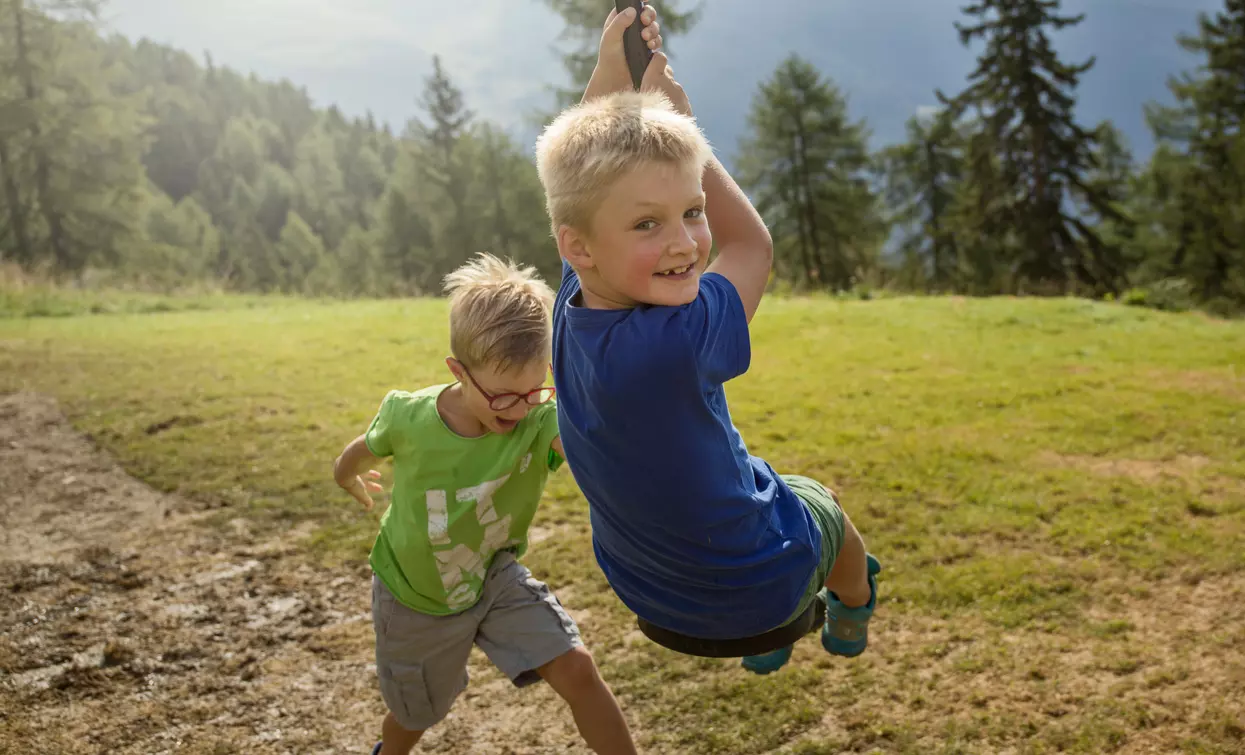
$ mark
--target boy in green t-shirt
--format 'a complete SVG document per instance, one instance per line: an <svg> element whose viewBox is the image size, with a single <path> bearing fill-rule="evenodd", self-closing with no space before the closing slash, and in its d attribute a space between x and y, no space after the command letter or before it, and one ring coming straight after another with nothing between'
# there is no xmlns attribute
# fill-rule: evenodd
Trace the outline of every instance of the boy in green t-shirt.
<svg viewBox="0 0 1245 755"><path fill-rule="evenodd" d="M526 551L527 533L549 474L562 463L553 388L545 385L550 355L552 290L528 268L523 269L485 254L447 276L452 357L446 360L456 382L415 391L389 391L367 431L349 444L335 463L334 479L370 511L373 504L369 491L382 491L377 471L359 474L378 458L393 457L392 503L383 515L369 561L373 569L372 608L380 689L389 711L373 755L408 754L427 728L443 719L468 682L467 663L473 642L520 688L543 679L569 703L583 740L597 753L636 753L624 716L581 640L576 625L549 589L516 560Z"/></svg>

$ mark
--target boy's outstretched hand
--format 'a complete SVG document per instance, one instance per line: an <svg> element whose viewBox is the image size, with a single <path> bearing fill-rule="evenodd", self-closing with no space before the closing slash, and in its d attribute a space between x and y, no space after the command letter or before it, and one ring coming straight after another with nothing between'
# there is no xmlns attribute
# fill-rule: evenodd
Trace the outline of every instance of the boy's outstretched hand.
<svg viewBox="0 0 1245 755"><path fill-rule="evenodd" d="M357 475L343 487L353 497L369 512L374 508L374 502L370 493L375 492L379 493L384 491L384 487L378 482L382 475L378 470L369 470L367 475L369 479L365 480L361 475Z"/></svg>
<svg viewBox="0 0 1245 755"><path fill-rule="evenodd" d="M626 30L635 22L635 11L629 8L620 13L611 8L605 23L600 43L597 63L583 97L584 101L597 97L634 89L624 50L623 37ZM645 3L639 22L643 25L641 33L650 50L659 51L661 46L660 26L656 19L656 11ZM646 82L656 61L656 56L645 75Z"/></svg>

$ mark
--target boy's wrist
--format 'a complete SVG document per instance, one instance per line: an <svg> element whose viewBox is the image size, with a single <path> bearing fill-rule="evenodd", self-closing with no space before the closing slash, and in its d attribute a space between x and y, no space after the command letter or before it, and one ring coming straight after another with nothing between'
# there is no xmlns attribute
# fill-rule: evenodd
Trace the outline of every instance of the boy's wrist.
<svg viewBox="0 0 1245 755"><path fill-rule="evenodd" d="M670 97L669 93L665 93L670 100L676 111L685 116L694 119L694 115L691 107L689 98L684 94L677 97Z"/></svg>
<svg viewBox="0 0 1245 755"><path fill-rule="evenodd" d="M603 73L600 64L594 69L581 101L586 102L592 99L616 93L630 90L632 86L629 78L625 81L620 80L608 81L608 74Z"/></svg>

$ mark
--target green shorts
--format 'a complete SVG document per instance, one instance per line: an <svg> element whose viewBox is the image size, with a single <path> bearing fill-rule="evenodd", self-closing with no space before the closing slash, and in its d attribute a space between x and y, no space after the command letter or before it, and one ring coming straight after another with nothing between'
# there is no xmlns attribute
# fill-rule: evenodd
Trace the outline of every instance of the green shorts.
<svg viewBox="0 0 1245 755"><path fill-rule="evenodd" d="M845 536L845 516L836 499L823 485L809 478L796 475L781 475L782 479L802 501L808 509L821 535L821 548L820 559L805 592L796 609L784 624L790 623L800 616L816 598L823 587L836 560Z"/></svg>

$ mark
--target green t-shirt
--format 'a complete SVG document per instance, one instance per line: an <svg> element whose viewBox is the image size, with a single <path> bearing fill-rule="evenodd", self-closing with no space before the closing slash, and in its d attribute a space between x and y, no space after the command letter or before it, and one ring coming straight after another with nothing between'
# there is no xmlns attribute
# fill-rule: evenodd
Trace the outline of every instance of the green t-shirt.
<svg viewBox="0 0 1245 755"><path fill-rule="evenodd" d="M413 392L391 391L385 398L365 436L368 448L376 457L394 457L391 503L384 515L369 559L373 570L399 602L417 611L433 615L448 615L467 609L480 598L484 577L497 550L512 549L521 557L527 546L527 534L550 472L563 462L550 448L558 433L555 402L538 405L507 435L488 434L471 439L450 431L437 410L437 398L449 385L437 385Z"/></svg>

